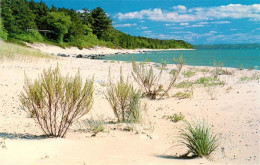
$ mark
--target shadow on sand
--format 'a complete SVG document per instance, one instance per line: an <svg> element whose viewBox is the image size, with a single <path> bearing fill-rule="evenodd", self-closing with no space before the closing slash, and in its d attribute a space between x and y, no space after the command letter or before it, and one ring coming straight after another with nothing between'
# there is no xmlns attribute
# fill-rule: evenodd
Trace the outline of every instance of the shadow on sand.
<svg viewBox="0 0 260 165"><path fill-rule="evenodd" d="M12 133L0 132L0 138L13 139L20 139L35 140L39 140L43 139L50 138L50 136L44 135L40 135L40 136L28 134Z"/></svg>
<svg viewBox="0 0 260 165"><path fill-rule="evenodd" d="M179 156L165 155L154 155L159 158L170 159L178 159L183 160L194 159L198 157L196 156L192 155L194 156L189 156L185 155Z"/></svg>

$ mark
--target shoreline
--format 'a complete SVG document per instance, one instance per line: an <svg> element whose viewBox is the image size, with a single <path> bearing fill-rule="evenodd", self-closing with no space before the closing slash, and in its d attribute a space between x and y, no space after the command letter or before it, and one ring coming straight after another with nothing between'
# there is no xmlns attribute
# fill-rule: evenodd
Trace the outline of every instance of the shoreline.
<svg viewBox="0 0 260 165"><path fill-rule="evenodd" d="M102 57L120 54L144 54L148 52L159 51L167 51L171 50L173 51L184 50L182 51L197 50L195 49L114 49L103 47L95 46L97 47L87 49L85 48L81 50L79 48L75 47L65 48L65 49L58 46L46 44L44 43L36 43L30 44L32 43L26 43L26 45L34 49L40 50L42 52L50 54L55 56L59 56L69 58L82 58L93 59L97 59L105 61L109 61L111 60L102 59ZM215 66L191 65L190 65L184 64L191 67L213 67ZM251 70L248 68L245 68L241 69L234 67L227 67L225 66L221 68L225 68L236 69L242 70L245 69ZM252 70L260 70L260 68L256 67L255 66ZM151 62L149 63L159 64L159 62ZM114 61L119 61L117 60L116 60ZM124 61L123 61L121 62L126 62Z"/></svg>

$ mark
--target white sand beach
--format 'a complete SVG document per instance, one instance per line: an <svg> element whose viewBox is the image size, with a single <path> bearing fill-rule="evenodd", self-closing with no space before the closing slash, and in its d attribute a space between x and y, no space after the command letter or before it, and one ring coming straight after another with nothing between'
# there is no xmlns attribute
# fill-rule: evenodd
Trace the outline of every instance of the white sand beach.
<svg viewBox="0 0 260 165"><path fill-rule="evenodd" d="M230 68L225 69L230 71L233 75L220 75L219 79L225 84L212 87L206 87L199 85L193 86L193 97L185 99L180 99L173 97L176 92L188 90L184 88L173 87L169 92L169 96L161 100L151 100L147 98L141 98L142 105L147 104L146 120L141 124L112 124L108 121L116 121L113 111L105 97L109 68L111 69L111 76L115 82L119 77L119 71L121 66L125 77L129 75L129 81L138 87L131 74L132 70L132 63L120 62L113 62L98 60L67 58L58 57L57 59L38 59L30 61L10 60L4 60L0 62L0 164L24 164L28 165L41 164L155 164L260 164L260 135L259 131L260 119L260 84L259 79L241 80L243 76L251 77L255 76L259 77L260 71L254 70L241 70ZM24 73L33 80L42 73L43 69L53 68L58 64L63 75L75 75L79 69L83 79L94 77L94 104L92 110L80 121L91 118L104 120L105 130L92 137L93 133L79 131L83 128L75 123L69 130L65 138L42 138L43 133L35 121L20 107L19 94L23 91L24 79ZM182 146L177 146L179 139L180 129L184 127L184 122L180 121L176 123L162 117L180 112L183 114L188 121L200 120L204 119L208 123L213 125L214 130L220 139L220 145L214 153L208 158L183 159L177 156L185 153L186 149ZM213 67L194 67L185 65L183 71L191 70L195 72L194 76L186 78L182 73L177 80L177 84L183 81L196 81L199 77L212 76ZM39 44L30 46L51 54L65 53L70 54L80 54L79 50L75 48L65 49ZM116 50L105 48L99 49L83 49L84 54L113 54L119 51L133 53L140 50ZM167 69L163 75L162 80L167 81L171 70L175 65L167 65ZM128 132L125 128L132 128Z"/></svg>

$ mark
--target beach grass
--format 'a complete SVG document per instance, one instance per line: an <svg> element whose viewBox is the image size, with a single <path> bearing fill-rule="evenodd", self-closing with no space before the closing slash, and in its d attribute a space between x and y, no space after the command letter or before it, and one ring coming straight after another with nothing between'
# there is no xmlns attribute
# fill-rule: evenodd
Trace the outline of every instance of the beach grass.
<svg viewBox="0 0 260 165"><path fill-rule="evenodd" d="M216 149L219 145L219 140L217 136L218 135L214 133L211 127L208 126L205 122L206 121L199 121L191 124L188 122L187 121L186 126L184 130L183 129L180 138L182 139L181 142L182 144L188 148L188 152L185 154L186 156L191 153L195 156L201 157L205 156L209 156L212 152L216 150Z"/></svg>
<svg viewBox="0 0 260 165"><path fill-rule="evenodd" d="M20 45L9 43L5 43L7 42L0 41L0 61L5 60L16 60L29 61L37 59L45 58L46 59L53 59L55 58L46 53L43 53L38 50L33 49L28 47L25 47Z"/></svg>

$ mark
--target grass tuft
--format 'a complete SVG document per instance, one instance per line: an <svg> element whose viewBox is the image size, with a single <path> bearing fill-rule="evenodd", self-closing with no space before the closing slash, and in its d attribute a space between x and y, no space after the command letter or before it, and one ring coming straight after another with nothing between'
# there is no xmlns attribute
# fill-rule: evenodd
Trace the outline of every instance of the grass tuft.
<svg viewBox="0 0 260 165"><path fill-rule="evenodd" d="M204 85L204 87L211 86L225 85L225 84L224 82L219 80L218 78L214 77L215 78L211 77L202 77L198 79L195 81L195 85L196 84Z"/></svg>
<svg viewBox="0 0 260 165"><path fill-rule="evenodd" d="M177 122L182 121L180 120L184 120L184 118L185 118L183 114L181 113L177 114L179 113L175 113L174 115L165 115L161 118L164 118L171 121L176 123Z"/></svg>
<svg viewBox="0 0 260 165"><path fill-rule="evenodd" d="M193 95L193 90L190 91L188 90L184 92L178 92L172 96L175 97L179 99L184 99L191 98Z"/></svg>
<svg viewBox="0 0 260 165"><path fill-rule="evenodd" d="M205 156L209 156L212 152L216 150L216 149L219 145L219 140L217 136L217 134L214 134L212 129L204 122L206 121L201 122L201 121L196 122L198 123L193 123L193 125L188 122L186 122L186 126L184 130L182 130L182 132L180 136L181 140L180 142L185 146L188 148L188 152L184 155L192 154L195 156L201 157Z"/></svg>

